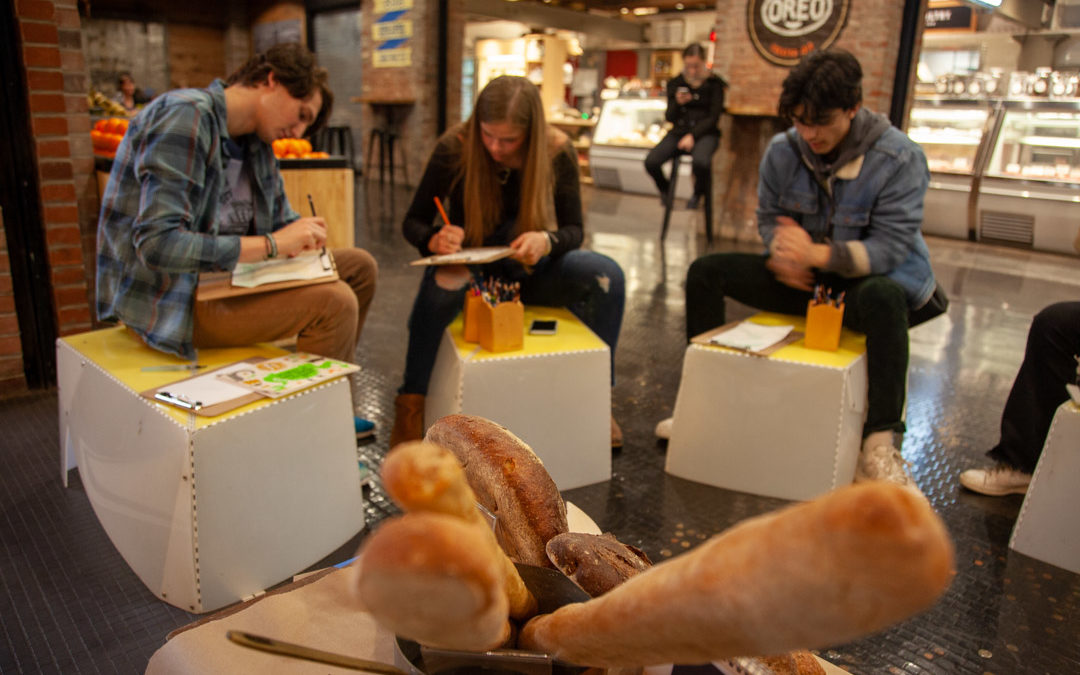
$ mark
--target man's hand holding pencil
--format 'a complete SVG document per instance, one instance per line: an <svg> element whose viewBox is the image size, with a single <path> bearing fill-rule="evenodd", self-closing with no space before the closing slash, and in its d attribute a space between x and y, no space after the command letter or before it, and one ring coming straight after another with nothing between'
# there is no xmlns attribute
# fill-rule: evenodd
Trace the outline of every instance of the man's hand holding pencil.
<svg viewBox="0 0 1080 675"><path fill-rule="evenodd" d="M443 255L461 251L465 233L463 228L450 224L448 217L437 195L434 200L443 221L443 224L430 239L428 243L428 248L431 253L437 255Z"/></svg>

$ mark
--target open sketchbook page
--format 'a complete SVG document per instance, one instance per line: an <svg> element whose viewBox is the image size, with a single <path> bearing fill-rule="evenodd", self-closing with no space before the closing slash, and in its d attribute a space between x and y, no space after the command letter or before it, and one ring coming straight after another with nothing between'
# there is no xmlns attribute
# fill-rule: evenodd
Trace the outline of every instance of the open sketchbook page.
<svg viewBox="0 0 1080 675"><path fill-rule="evenodd" d="M233 271L231 282L233 286L250 288L274 282L304 280L313 280L334 275L334 269L327 254L313 251L291 258L274 259L252 263L238 263Z"/></svg>
<svg viewBox="0 0 1080 675"><path fill-rule="evenodd" d="M468 248L451 254L437 255L427 257L411 262L410 265L440 265L463 264L480 264L492 262L512 255L514 250L507 246L482 247Z"/></svg>
<svg viewBox="0 0 1080 675"><path fill-rule="evenodd" d="M722 346L753 352L761 352L787 338L794 328L790 325L772 326L743 321L732 328L711 337L709 342Z"/></svg>
<svg viewBox="0 0 1080 675"><path fill-rule="evenodd" d="M244 387L237 385L234 380L229 379L229 375L237 371L246 371L254 368L261 357L254 359L235 363L207 373L175 382L158 388L152 396L155 400L191 410L199 410L249 396L252 392Z"/></svg>
<svg viewBox="0 0 1080 675"><path fill-rule="evenodd" d="M272 398L280 397L294 392L360 370L359 366L303 352L298 352L262 361L245 370L238 370L220 374L219 378L229 383Z"/></svg>

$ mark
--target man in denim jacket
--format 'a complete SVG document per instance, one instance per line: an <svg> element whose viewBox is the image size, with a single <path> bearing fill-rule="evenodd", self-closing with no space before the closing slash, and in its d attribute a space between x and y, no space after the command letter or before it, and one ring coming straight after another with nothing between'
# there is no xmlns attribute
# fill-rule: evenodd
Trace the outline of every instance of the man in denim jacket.
<svg viewBox="0 0 1080 675"><path fill-rule="evenodd" d="M757 214L759 231L768 249L766 255L731 253L707 255L693 262L688 272L686 288L687 338L724 324L726 296L762 310L803 315L817 285L845 294L844 325L867 335L868 410L855 480L880 479L906 485L912 484L898 447L904 429L903 414L908 363L908 327L944 311L920 228L929 174L922 149L882 116L861 107L861 67L853 55L842 50L808 54L789 74L782 87L778 114L793 122L793 128L772 138L760 165ZM658 436L665 433L664 422L657 429Z"/></svg>

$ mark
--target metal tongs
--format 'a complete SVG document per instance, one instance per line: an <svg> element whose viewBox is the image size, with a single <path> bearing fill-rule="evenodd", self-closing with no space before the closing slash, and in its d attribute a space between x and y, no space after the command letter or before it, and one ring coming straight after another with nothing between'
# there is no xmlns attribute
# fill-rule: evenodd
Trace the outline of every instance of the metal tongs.
<svg viewBox="0 0 1080 675"><path fill-rule="evenodd" d="M394 666L308 647L242 631L230 630L226 632L227 639L240 645L261 651L288 657L356 670L387 675L409 675L409 673Z"/></svg>

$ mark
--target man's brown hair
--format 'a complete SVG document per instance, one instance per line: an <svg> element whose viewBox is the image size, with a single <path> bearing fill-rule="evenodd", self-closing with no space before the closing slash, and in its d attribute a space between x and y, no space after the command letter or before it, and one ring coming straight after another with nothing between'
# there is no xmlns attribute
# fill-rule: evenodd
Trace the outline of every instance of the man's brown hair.
<svg viewBox="0 0 1080 675"><path fill-rule="evenodd" d="M225 79L227 85L239 84L244 86L253 87L266 83L270 74L273 73L275 80L282 85L291 96L300 100L306 100L317 88L322 94L322 105L315 119L307 128L308 135L322 128L326 123L332 110L334 97L327 83L328 75L326 69L317 65L314 55L305 47L298 43L284 43L275 45L259 55L251 59Z"/></svg>

